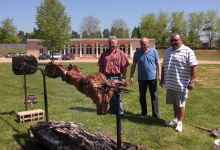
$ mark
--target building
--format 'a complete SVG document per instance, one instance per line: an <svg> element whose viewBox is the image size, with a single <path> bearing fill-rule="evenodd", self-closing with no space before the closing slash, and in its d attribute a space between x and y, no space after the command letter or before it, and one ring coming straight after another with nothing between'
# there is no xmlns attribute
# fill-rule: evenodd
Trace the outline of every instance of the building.
<svg viewBox="0 0 220 150"><path fill-rule="evenodd" d="M73 53L76 57L80 58L91 57L96 57L98 58L104 51L108 50L108 39L106 38L92 38L88 39L70 39L69 44L64 46L63 50L59 51L63 54L68 53ZM128 57L132 58L136 49L140 47L140 39L117 39L119 48L126 53ZM50 53L50 52L47 48L43 46L43 41L38 39L29 39L28 38L26 47L27 49L27 54L29 55L33 55L36 57L37 57L42 53L46 53L44 52ZM149 39L151 48L152 47L155 47L155 39Z"/></svg>

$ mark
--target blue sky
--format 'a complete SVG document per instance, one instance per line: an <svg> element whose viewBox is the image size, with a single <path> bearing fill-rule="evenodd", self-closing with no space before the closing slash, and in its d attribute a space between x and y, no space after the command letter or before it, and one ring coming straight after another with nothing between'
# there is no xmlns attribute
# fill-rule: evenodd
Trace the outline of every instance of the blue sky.
<svg viewBox="0 0 220 150"><path fill-rule="evenodd" d="M220 0L61 0L62 4L66 7L66 12L71 18L71 24L72 30L79 32L80 27L83 17L89 16L91 15L100 19L101 23L100 25L102 30L105 28L110 28L112 20L117 18L121 18L125 20L132 31L134 26L138 26L140 22L141 17L146 14L151 13L158 14L161 10L170 13L177 11L184 11L185 15L186 15L190 12L213 10L218 10L218 16L220 16ZM35 22L36 11L36 7L41 4L42 0L2 0L0 7L0 21L6 18L10 18L13 19L13 23L17 28L18 30L22 30L26 32L32 32L34 27L36 27Z"/></svg>

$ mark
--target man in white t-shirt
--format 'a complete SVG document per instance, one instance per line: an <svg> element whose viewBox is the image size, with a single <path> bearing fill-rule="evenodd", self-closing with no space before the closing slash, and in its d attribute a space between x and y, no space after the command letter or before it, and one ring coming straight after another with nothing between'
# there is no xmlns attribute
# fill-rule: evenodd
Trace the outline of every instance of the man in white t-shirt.
<svg viewBox="0 0 220 150"><path fill-rule="evenodd" d="M183 44L181 36L179 33L175 33L173 34L172 34L170 39L171 45L171 47L167 49L163 60L162 73L160 85L163 87L164 86L167 90L166 99L166 103L169 104L173 104L174 118L171 122L167 123L167 125L174 126L175 126L175 130L179 132L182 132L183 128L183 120L185 111L185 107L186 99L188 96L188 91L193 89L194 88L194 84L196 77L196 71L197 61L194 52L188 47Z"/></svg>

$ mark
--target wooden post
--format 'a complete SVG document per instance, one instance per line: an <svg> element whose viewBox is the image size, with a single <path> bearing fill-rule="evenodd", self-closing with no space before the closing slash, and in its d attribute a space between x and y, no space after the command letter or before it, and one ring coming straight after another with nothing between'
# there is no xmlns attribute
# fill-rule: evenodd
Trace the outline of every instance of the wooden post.
<svg viewBox="0 0 220 150"><path fill-rule="evenodd" d="M24 98L25 108L26 112L28 110L27 101L27 87L26 78L26 74L24 74Z"/></svg>
<svg viewBox="0 0 220 150"><path fill-rule="evenodd" d="M117 149L120 150L121 150L122 146L121 148L121 140L122 142L121 137L121 122L120 107L120 97L121 89L117 88L116 91L115 95L116 93L117 107L116 119L117 133Z"/></svg>
<svg viewBox="0 0 220 150"><path fill-rule="evenodd" d="M45 110L46 122L50 121L49 120L48 107L47 94L46 85L46 81L45 74L43 70L41 70L41 72L43 76L43 80L44 94L44 98Z"/></svg>

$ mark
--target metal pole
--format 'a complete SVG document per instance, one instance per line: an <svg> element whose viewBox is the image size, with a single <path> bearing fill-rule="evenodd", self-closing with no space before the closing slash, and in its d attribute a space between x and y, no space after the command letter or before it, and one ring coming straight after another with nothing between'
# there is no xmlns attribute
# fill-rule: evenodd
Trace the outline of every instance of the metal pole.
<svg viewBox="0 0 220 150"><path fill-rule="evenodd" d="M28 110L27 101L27 89L26 78L26 74L24 74L24 91L25 101L24 99L25 107L26 112Z"/></svg>
<svg viewBox="0 0 220 150"><path fill-rule="evenodd" d="M117 149L120 150L121 150L121 122L120 107L120 97L121 89L119 89L117 88L116 92L115 95L116 93L117 107L116 119L117 131Z"/></svg>
<svg viewBox="0 0 220 150"><path fill-rule="evenodd" d="M41 72L43 76L43 80L44 94L44 100L45 108L46 122L48 122L49 121L48 108L47 93L46 86L46 81L45 74L43 70L41 70Z"/></svg>

